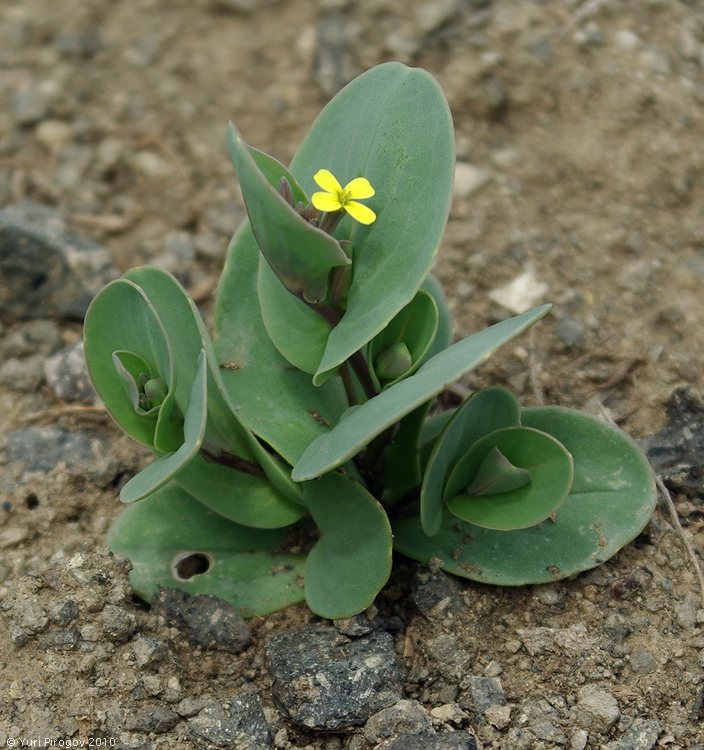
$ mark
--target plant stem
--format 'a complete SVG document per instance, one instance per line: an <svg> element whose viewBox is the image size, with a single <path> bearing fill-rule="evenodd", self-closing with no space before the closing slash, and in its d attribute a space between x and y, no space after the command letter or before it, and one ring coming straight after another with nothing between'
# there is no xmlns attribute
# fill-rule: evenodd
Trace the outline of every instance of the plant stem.
<svg viewBox="0 0 704 750"><path fill-rule="evenodd" d="M340 374L345 391L348 403L350 406L358 404L357 396L351 374L350 368L348 362L344 362L341 366L340 370Z"/></svg>
<svg viewBox="0 0 704 750"><path fill-rule="evenodd" d="M377 391L370 376L367 363L361 350L357 350L348 360L361 384L368 399L370 399L377 395Z"/></svg>
<svg viewBox="0 0 704 750"><path fill-rule="evenodd" d="M211 448L203 446L200 452L207 460L250 475L265 478L265 474L259 465L235 455L222 451L216 451Z"/></svg>

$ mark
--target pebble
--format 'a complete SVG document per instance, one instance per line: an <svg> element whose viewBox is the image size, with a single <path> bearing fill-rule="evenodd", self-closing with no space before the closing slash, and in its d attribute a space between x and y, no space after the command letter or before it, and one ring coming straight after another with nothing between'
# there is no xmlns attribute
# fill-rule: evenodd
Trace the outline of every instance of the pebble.
<svg viewBox="0 0 704 750"><path fill-rule="evenodd" d="M354 637L364 635L371 632L377 628L379 623L376 607L372 606L366 611L358 614L352 617L334 620L333 624L337 631L343 635Z"/></svg>
<svg viewBox="0 0 704 750"><path fill-rule="evenodd" d="M56 397L65 402L76 402L91 404L95 402L97 395L91 383L84 355L83 341L79 342L59 352L46 360L43 365L43 373L47 383L54 393Z"/></svg>
<svg viewBox="0 0 704 750"><path fill-rule="evenodd" d="M641 45L641 41L638 35L630 29L621 29L614 32L613 39L616 45L623 50L629 52L635 50Z"/></svg>
<svg viewBox="0 0 704 750"><path fill-rule="evenodd" d="M209 5L211 9L217 12L227 12L247 15L254 12L260 0L210 0Z"/></svg>
<svg viewBox="0 0 704 750"><path fill-rule="evenodd" d="M129 640L135 632L137 628L137 622L135 614L128 610L118 606L110 604L106 604L101 613L102 627L104 635L111 640L117 642L123 642Z"/></svg>
<svg viewBox="0 0 704 750"><path fill-rule="evenodd" d="M196 255L196 246L191 235L186 232L174 231L168 233L165 238L163 252L152 260L153 265L174 275L183 282L187 282L189 275L189 268L193 265Z"/></svg>
<svg viewBox="0 0 704 750"><path fill-rule="evenodd" d="M662 731L662 727L657 719L636 718L632 723L630 727L622 737L606 745L604 750L653 750Z"/></svg>
<svg viewBox="0 0 704 750"><path fill-rule="evenodd" d="M154 38L145 38L137 40L128 47L124 54L125 59L133 66L145 68L151 66L158 60L160 52L160 48L158 40Z"/></svg>
<svg viewBox="0 0 704 750"><path fill-rule="evenodd" d="M437 669L448 682L458 683L466 673L466 669L471 660L471 656L461 645L456 636L450 633L443 633L429 639L426 645L426 651L435 664Z"/></svg>
<svg viewBox="0 0 704 750"><path fill-rule="evenodd" d="M466 198L477 192L491 180L491 173L465 162L457 162L455 168L453 191L454 197L459 199Z"/></svg>
<svg viewBox="0 0 704 750"><path fill-rule="evenodd" d="M616 723L621 715L616 699L609 693L593 685L585 685L578 691L578 700L574 708L576 722L583 728L598 733L607 733Z"/></svg>
<svg viewBox="0 0 704 750"><path fill-rule="evenodd" d="M704 492L704 478L700 469L704 462L704 400L699 392L689 387L679 387L672 392L666 405L667 421L664 427L657 433L639 441L656 471L660 473L667 485L674 489L699 498Z"/></svg>
<svg viewBox="0 0 704 750"><path fill-rule="evenodd" d="M643 649L634 649L630 655L630 665L634 673L640 675L645 675L654 672L657 668L657 661L654 655L648 651Z"/></svg>
<svg viewBox="0 0 704 750"><path fill-rule="evenodd" d="M594 646L599 638L589 636L586 626L582 623L576 623L566 628L549 628L543 627L518 629L517 632L530 656L537 656L547 652L556 652L563 651L571 653L580 653L586 651Z"/></svg>
<svg viewBox="0 0 704 750"><path fill-rule="evenodd" d="M62 626L67 625L79 616L79 608L76 602L70 599L66 599L57 603L49 612L49 616L52 621Z"/></svg>
<svg viewBox="0 0 704 750"><path fill-rule="evenodd" d="M13 527L0 532L0 549L10 549L18 546L24 542L29 536L29 530L24 527Z"/></svg>
<svg viewBox="0 0 704 750"><path fill-rule="evenodd" d="M499 730L503 730L510 725L512 709L511 706L506 705L502 706L490 706L484 713L487 723Z"/></svg>
<svg viewBox="0 0 704 750"><path fill-rule="evenodd" d="M500 679L496 678L474 675L469 675L466 681L469 691L470 702L474 712L475 721L482 723L486 722L485 713L489 708L503 706L507 703Z"/></svg>
<svg viewBox="0 0 704 750"><path fill-rule="evenodd" d="M465 731L453 731L451 732L429 736L421 736L406 734L400 735L377 746L374 750L477 750L476 739Z"/></svg>
<svg viewBox="0 0 704 750"><path fill-rule="evenodd" d="M685 24L679 30L677 36L677 48L680 55L683 59L699 63L700 65L704 65L704 47L700 42L691 28Z"/></svg>
<svg viewBox="0 0 704 750"><path fill-rule="evenodd" d="M650 69L654 73L663 76L669 75L672 71L672 66L669 56L659 49L654 47L649 47L641 52L639 56L639 60L642 65Z"/></svg>
<svg viewBox="0 0 704 750"><path fill-rule="evenodd" d="M44 382L44 357L38 354L21 359L13 358L5 360L0 366L0 383L13 391L33 393L37 392Z"/></svg>
<svg viewBox="0 0 704 750"><path fill-rule="evenodd" d="M164 660L168 653L168 645L163 641L156 638L139 635L132 640L131 646L135 661L138 667L142 667L156 664Z"/></svg>
<svg viewBox="0 0 704 750"><path fill-rule="evenodd" d="M70 123L65 122L61 120L45 120L40 122L35 131L35 135L38 141L47 148L50 152L55 153L59 151L65 146L73 140L73 129Z"/></svg>
<svg viewBox="0 0 704 750"><path fill-rule="evenodd" d="M86 431L71 431L56 426L32 427L6 433L6 453L8 462L23 462L25 472L48 472L60 464L64 464L69 471L87 475L101 486L105 486L111 482L121 469L118 459L112 455L109 446L109 439L105 434Z"/></svg>
<svg viewBox="0 0 704 750"><path fill-rule="evenodd" d="M232 605L213 595L203 595L193 596L179 589L161 588L152 603L157 607L167 623L178 628L192 645L208 650L220 650L235 654L244 650L251 642L250 630L240 614Z"/></svg>
<svg viewBox="0 0 704 750"><path fill-rule="evenodd" d="M210 704L203 708L198 714L187 721L187 732L198 747L205 741L219 748L231 748L235 750L267 750L273 747L271 734L259 696L256 692L244 692L234 696L227 702Z"/></svg>
<svg viewBox="0 0 704 750"><path fill-rule="evenodd" d="M63 31L56 34L53 41L55 47L63 56L67 57L89 59L93 57L101 50L102 46L101 40L96 34L88 32L81 32Z"/></svg>
<svg viewBox="0 0 704 750"><path fill-rule="evenodd" d="M200 698L194 698L188 697L181 700L176 709L180 716L188 718L194 716L207 706L213 703L213 701L210 697L202 696Z"/></svg>
<svg viewBox="0 0 704 750"><path fill-rule="evenodd" d="M410 597L417 610L422 614L432 618L444 609L456 610L464 608L460 596L460 584L455 577L450 576L440 571L432 572L425 566L417 566L414 570L411 580L411 586Z"/></svg>
<svg viewBox="0 0 704 750"><path fill-rule="evenodd" d="M549 288L547 284L538 280L534 270L530 268L508 283L491 291L488 296L492 301L500 305L514 314L519 314L527 311L544 301Z"/></svg>
<svg viewBox="0 0 704 750"><path fill-rule="evenodd" d="M429 715L418 701L404 699L372 715L365 724L363 734L370 743L377 743L399 734L404 734L416 736L435 734Z"/></svg>
<svg viewBox="0 0 704 750"><path fill-rule="evenodd" d="M343 12L334 9L321 15L316 31L316 46L312 72L313 78L325 96L332 97L355 76L355 70L348 43L348 25L346 17Z"/></svg>
<svg viewBox="0 0 704 750"><path fill-rule="evenodd" d="M22 202L0 210L0 275L5 281L0 289L0 313L16 320L45 319L57 317L82 320L89 303L98 290L114 276L110 258L104 248L89 240L66 233L62 218L52 209L37 203Z"/></svg>
<svg viewBox="0 0 704 750"><path fill-rule="evenodd" d="M48 117L54 97L48 87L37 86L26 90L15 92L10 101L10 111L16 124L21 127L29 127L38 123Z"/></svg>
<svg viewBox="0 0 704 750"><path fill-rule="evenodd" d="M340 635L334 628L325 625L309 625L302 628L281 633L271 638L267 649L274 699L291 721L304 728L327 731L336 731L364 723L375 713L397 702L402 697L401 674L396 658L393 640L388 633L379 630L353 640Z"/></svg>
<svg viewBox="0 0 704 750"><path fill-rule="evenodd" d="M166 707L158 705L153 706L147 706L139 709L133 714L128 716L125 724L125 728L132 731L139 731L149 733L163 734L173 729L180 720L179 714Z"/></svg>
<svg viewBox="0 0 704 750"><path fill-rule="evenodd" d="M569 348L577 348L584 345L586 338L586 333L584 325L577 319L568 315L564 315L558 320L556 328L556 333L564 345Z"/></svg>
<svg viewBox="0 0 704 750"><path fill-rule="evenodd" d="M429 2L425 2L416 7L415 14L415 19L417 27L425 34L431 34L447 24L451 21L458 11L458 4L457 0L432 0Z"/></svg>
<svg viewBox="0 0 704 750"><path fill-rule="evenodd" d="M585 750L588 740L588 731L581 729L575 729L572 733L569 746L571 750Z"/></svg>

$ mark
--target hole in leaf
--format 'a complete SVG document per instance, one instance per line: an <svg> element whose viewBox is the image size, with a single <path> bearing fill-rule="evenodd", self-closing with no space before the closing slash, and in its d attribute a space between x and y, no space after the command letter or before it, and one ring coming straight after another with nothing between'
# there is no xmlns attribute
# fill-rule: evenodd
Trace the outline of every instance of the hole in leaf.
<svg viewBox="0 0 704 750"><path fill-rule="evenodd" d="M25 497L25 506L29 509L35 509L39 504L39 498L35 493L31 492Z"/></svg>
<svg viewBox="0 0 704 750"><path fill-rule="evenodd" d="M212 562L208 556L199 552L182 553L175 559L172 568L174 577L178 580L185 581L193 579L196 576L205 573L210 569Z"/></svg>

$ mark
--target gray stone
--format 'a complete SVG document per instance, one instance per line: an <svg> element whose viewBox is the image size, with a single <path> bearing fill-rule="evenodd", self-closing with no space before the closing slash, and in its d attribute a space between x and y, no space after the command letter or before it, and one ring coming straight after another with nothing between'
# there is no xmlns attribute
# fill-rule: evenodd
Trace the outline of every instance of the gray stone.
<svg viewBox="0 0 704 750"><path fill-rule="evenodd" d="M188 734L199 746L204 740L218 747L240 750L267 750L273 747L271 735L258 694L253 692L247 692L236 695L226 703L215 703L207 706L187 722Z"/></svg>
<svg viewBox="0 0 704 750"><path fill-rule="evenodd" d="M476 739L465 731L453 731L452 732L430 736L421 736L405 734L398 736L379 745L375 750L477 750Z"/></svg>
<svg viewBox="0 0 704 750"><path fill-rule="evenodd" d="M657 668L657 661L654 655L645 649L634 649L630 656L630 664L633 671L639 675L645 675L654 672Z"/></svg>
<svg viewBox="0 0 704 750"><path fill-rule="evenodd" d="M48 320L34 320L23 323L9 331L0 345L0 359L15 357L21 358L35 354L50 355L57 351L61 346L61 331L55 322Z"/></svg>
<svg viewBox="0 0 704 750"><path fill-rule="evenodd" d="M135 632L137 628L137 620L135 614L130 611L112 604L106 604L101 613L101 617L104 635L111 640L117 642L123 642L129 640Z"/></svg>
<svg viewBox="0 0 704 750"><path fill-rule="evenodd" d="M343 635L354 637L364 635L376 629L379 625L379 621L376 608L372 607L368 610L352 617L337 619L332 622L337 631Z"/></svg>
<svg viewBox="0 0 704 750"><path fill-rule="evenodd" d="M95 402L97 395L90 380L84 354L83 341L79 342L61 351L44 361L44 375L49 386L57 397L66 402L79 402L89 404Z"/></svg>
<svg viewBox="0 0 704 750"><path fill-rule="evenodd" d="M475 715L475 721L482 723L485 721L484 713L488 709L492 707L505 705L506 701L501 682L499 678L495 678L475 675L469 675L466 681L469 692L470 703Z"/></svg>
<svg viewBox="0 0 704 750"><path fill-rule="evenodd" d="M364 736L373 744L400 734L415 736L435 734L429 716L421 704L416 701L408 700L401 700L395 704L372 715L366 723L364 729Z"/></svg>
<svg viewBox="0 0 704 750"><path fill-rule="evenodd" d="M530 724L527 728L537 739L563 746L566 742L566 738L561 728L552 722L546 721L539 721Z"/></svg>
<svg viewBox="0 0 704 750"><path fill-rule="evenodd" d="M210 0L209 4L212 10L220 12L228 12L245 14L246 15L252 13L256 9L259 0Z"/></svg>
<svg viewBox="0 0 704 750"><path fill-rule="evenodd" d="M49 632L41 635L37 640L38 646L43 650L52 648L64 651L74 651L80 648L82 637L78 628L74 627L70 628Z"/></svg>
<svg viewBox="0 0 704 750"><path fill-rule="evenodd" d="M110 257L102 247L91 241L68 234L61 218L55 211L39 204L25 202L0 210L0 277L4 278L0 291L0 314L16 320L59 317L82 320L90 300L113 275Z"/></svg>
<svg viewBox="0 0 704 750"><path fill-rule="evenodd" d="M425 2L416 7L415 18L417 25L423 33L428 34L436 31L450 22L458 11L458 4L457 0L433 0L430 2Z"/></svg>
<svg viewBox="0 0 704 750"><path fill-rule="evenodd" d="M326 96L331 97L335 94L354 77L355 71L348 43L348 25L347 20L343 12L335 8L322 14L316 30L316 39L317 43L313 65L313 78L322 91Z"/></svg>
<svg viewBox="0 0 704 750"><path fill-rule="evenodd" d="M456 579L440 571L432 571L424 566L416 566L411 581L411 600L420 613L428 616L432 616L447 608L454 610L461 609L462 605L459 597L460 585Z"/></svg>
<svg viewBox="0 0 704 750"><path fill-rule="evenodd" d="M131 645L137 666L142 667L156 664L164 659L168 653L168 647L166 643L156 638L139 635L132 641Z"/></svg>
<svg viewBox="0 0 704 750"><path fill-rule="evenodd" d="M593 685L586 685L578 691L578 699L575 709L576 721L578 725L590 731L601 733L606 733L614 726L620 717L620 713L616 699L609 693Z"/></svg>
<svg viewBox="0 0 704 750"><path fill-rule="evenodd" d="M273 637L267 648L272 682L272 692L275 702L294 723L309 729L335 731L364 723L373 714L397 702L402 696L401 677L392 638L388 633L376 631L357 639L350 639L341 635L333 628L323 625L310 625L299 629L285 632Z"/></svg>
<svg viewBox="0 0 704 750"><path fill-rule="evenodd" d="M206 696L202 696L198 698L186 697L179 702L176 710L182 717L191 717L196 715L205 707L214 703L212 698Z"/></svg>
<svg viewBox="0 0 704 750"><path fill-rule="evenodd" d="M16 391L33 393L37 391L44 382L44 357L39 354L22 359L12 358L6 360L0 364L0 383L10 389Z"/></svg>
<svg viewBox="0 0 704 750"><path fill-rule="evenodd" d="M50 611L49 616L52 621L60 625L64 626L68 624L78 617L79 613L79 609L77 603L70 599L66 599L57 603Z"/></svg>
<svg viewBox="0 0 704 750"><path fill-rule="evenodd" d="M190 269L196 257L196 248L192 236L186 232L175 231L167 233L164 243L164 252L152 260L152 264L168 272L173 274L183 282L187 281Z"/></svg>
<svg viewBox="0 0 704 750"><path fill-rule="evenodd" d="M557 324L556 329L557 334L563 344L569 348L579 347L584 344L586 336L584 325L577 319L569 315L565 315L560 318Z"/></svg>
<svg viewBox="0 0 704 750"><path fill-rule="evenodd" d="M47 118L51 108L53 97L49 91L43 87L35 87L16 92L12 97L10 103L10 110L14 119L16 124L23 127L29 127Z"/></svg>
<svg viewBox="0 0 704 750"><path fill-rule="evenodd" d="M139 709L133 714L128 717L125 723L125 728L132 731L139 731L147 733L154 733L159 734L167 732L174 728L180 720L179 715L167 707L158 705L144 707Z"/></svg>
<svg viewBox="0 0 704 750"><path fill-rule="evenodd" d="M466 669L471 659L470 654L463 649L455 635L447 633L443 633L429 640L427 644L427 651L437 669L448 682L458 683L466 673Z"/></svg>
<svg viewBox="0 0 704 750"><path fill-rule="evenodd" d="M70 471L85 474L101 486L106 486L119 472L121 467L117 459L110 454L109 440L104 434L86 431L71 431L54 426L36 428L32 427L10 432L6 434L6 454L8 462L19 462L23 464L25 472L48 472L61 463Z"/></svg>
<svg viewBox="0 0 704 750"><path fill-rule="evenodd" d="M699 498L704 492L704 473L701 468L704 463L704 400L698 392L688 386L673 390L666 407L667 415L667 423L659 432L640 441L640 443L657 472L663 477L663 481L672 489Z"/></svg>
<svg viewBox="0 0 704 750"><path fill-rule="evenodd" d="M248 627L239 612L231 605L215 596L211 595L193 596L178 589L160 589L153 603L158 607L168 624L178 627L191 644L207 650L221 650L236 654L245 649L251 641L251 634Z"/></svg>
<svg viewBox="0 0 704 750"><path fill-rule="evenodd" d="M636 718L622 737L606 745L605 750L653 750L662 731L662 727L657 719Z"/></svg>
<svg viewBox="0 0 704 750"><path fill-rule="evenodd" d="M81 32L63 31L56 34L53 41L56 48L63 55L67 57L89 59L93 57L101 50L102 46L101 40L95 33L87 32Z"/></svg>

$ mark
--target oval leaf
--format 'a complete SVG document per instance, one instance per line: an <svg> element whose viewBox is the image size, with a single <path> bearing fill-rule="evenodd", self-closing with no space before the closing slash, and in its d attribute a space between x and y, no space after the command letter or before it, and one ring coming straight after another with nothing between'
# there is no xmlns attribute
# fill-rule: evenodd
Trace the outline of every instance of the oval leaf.
<svg viewBox="0 0 704 750"><path fill-rule="evenodd" d="M488 359L493 351L525 330L547 314L551 306L545 305L533 310L500 322L453 345L425 363L415 374L391 387L358 407L347 411L333 429L310 444L292 472L293 481L307 480L321 475L342 464L356 454L375 437L419 406L435 396L460 377Z"/></svg>
<svg viewBox="0 0 704 750"><path fill-rule="evenodd" d="M546 519L560 507L569 493L573 478L573 457L558 440L541 431L525 427L509 427L491 433L473 444L465 455L459 459L448 477L445 494L450 512L467 522L490 529L511 530L532 526ZM498 494L485 494L470 497L466 492L468 485L477 479L480 469L487 470L486 457L496 448L512 468L526 470L529 480L516 485L516 472L511 477L514 488ZM495 482L507 482L506 467L493 466L494 471L501 470L491 478Z"/></svg>
<svg viewBox="0 0 704 750"><path fill-rule="evenodd" d="M641 450L625 433L594 417L559 407L539 407L522 410L522 424L552 435L564 445L573 456L575 471L570 495L558 512L556 521L548 520L539 525L513 531L498 531L467 524L448 513L444 516L440 531L432 538L425 535L417 518L407 517L394 524L395 546L398 551L414 559L427 562L434 557L442 559L447 572L481 582L502 585L519 585L554 581L600 565L638 535L647 524L654 509L657 497L653 472Z"/></svg>
<svg viewBox="0 0 704 750"><path fill-rule="evenodd" d="M273 553L284 541L287 534L278 530L260 530L242 526L227 520L199 503L178 487L169 484L141 502L124 510L108 533L108 545L115 554L128 557L132 564L130 581L135 592L149 602L161 587L180 588L193 595L212 594L235 606L246 616L264 615L304 600L304 592L301 583L305 556ZM189 578L178 575L178 561L189 555L199 555L207 565L206 571Z"/></svg>
<svg viewBox="0 0 704 750"><path fill-rule="evenodd" d="M491 387L482 390L472 396L457 409L445 426L436 441L430 454L423 479L421 491L421 522L425 533L432 536L438 531L442 522L444 492L448 474L459 456L478 440L496 429L518 425L520 421L520 408L516 397L505 389L498 387Z"/></svg>
<svg viewBox="0 0 704 750"><path fill-rule="evenodd" d="M305 572L305 594L308 605L313 612L323 617L333 619L352 616L368 608L388 579L392 562L392 541L391 528L384 509L360 484L334 472L314 482L303 485L303 493L313 519L321 531L321 538L310 552Z"/></svg>

